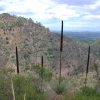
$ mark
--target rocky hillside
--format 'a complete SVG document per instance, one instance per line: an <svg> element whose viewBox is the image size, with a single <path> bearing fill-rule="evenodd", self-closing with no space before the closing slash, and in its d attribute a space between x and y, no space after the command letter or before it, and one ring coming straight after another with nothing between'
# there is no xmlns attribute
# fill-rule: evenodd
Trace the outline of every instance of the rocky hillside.
<svg viewBox="0 0 100 100"><path fill-rule="evenodd" d="M3 67L9 67L16 68L16 62L15 49L16 45L18 48L19 58L20 68L22 71L27 67L25 66L30 66L33 64L40 64L41 60L41 55L45 56L44 57L44 66L53 71L54 73L54 74L58 75L59 71L59 55L60 39L60 35L58 34L51 33L48 28L45 28L45 27L40 24L42 23L37 22L35 23L30 17L29 19L21 17L13 16L9 14L5 13L1 14L0 15L0 66ZM71 38L64 36L62 60L62 75L65 76L76 74L85 70L86 66L87 56L88 47L87 49L85 49L82 47L80 42L72 38ZM98 59L97 57L92 54L91 53L90 64L91 66L97 58Z"/></svg>

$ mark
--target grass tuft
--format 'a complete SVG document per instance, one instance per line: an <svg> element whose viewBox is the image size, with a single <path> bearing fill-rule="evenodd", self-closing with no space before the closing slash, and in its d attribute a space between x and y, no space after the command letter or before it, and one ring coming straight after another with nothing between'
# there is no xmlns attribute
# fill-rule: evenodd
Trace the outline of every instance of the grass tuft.
<svg viewBox="0 0 100 100"><path fill-rule="evenodd" d="M63 94L66 90L66 89L65 85L60 84L62 85L57 85L52 89L56 92L55 93L59 94Z"/></svg>

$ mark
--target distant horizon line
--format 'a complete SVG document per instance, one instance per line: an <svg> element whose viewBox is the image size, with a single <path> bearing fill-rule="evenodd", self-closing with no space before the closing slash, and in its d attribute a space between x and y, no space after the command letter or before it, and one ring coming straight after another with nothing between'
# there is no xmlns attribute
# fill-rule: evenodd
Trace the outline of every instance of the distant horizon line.
<svg viewBox="0 0 100 100"><path fill-rule="evenodd" d="M66 30L62 32L100 32L100 31L84 31L80 30L82 31L74 30ZM50 32L60 32L60 30L50 30Z"/></svg>

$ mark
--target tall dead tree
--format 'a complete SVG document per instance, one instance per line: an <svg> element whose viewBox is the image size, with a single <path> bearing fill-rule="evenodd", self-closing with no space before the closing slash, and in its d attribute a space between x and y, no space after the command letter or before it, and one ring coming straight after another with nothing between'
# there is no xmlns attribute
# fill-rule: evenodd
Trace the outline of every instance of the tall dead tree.
<svg viewBox="0 0 100 100"><path fill-rule="evenodd" d="M85 86L86 88L87 81L87 77L89 66L90 53L90 47L89 45L88 54L87 64L86 71L86 75L85 82Z"/></svg>
<svg viewBox="0 0 100 100"><path fill-rule="evenodd" d="M16 47L16 58L17 70L17 74L19 74L19 65L18 54L17 45Z"/></svg>
<svg viewBox="0 0 100 100"><path fill-rule="evenodd" d="M61 60L62 56L63 44L63 22L62 20L61 29L61 35L60 48L60 67L59 80L59 86L61 83L61 71L62 59Z"/></svg>
<svg viewBox="0 0 100 100"><path fill-rule="evenodd" d="M43 56L41 56L41 90L42 90L43 78Z"/></svg>

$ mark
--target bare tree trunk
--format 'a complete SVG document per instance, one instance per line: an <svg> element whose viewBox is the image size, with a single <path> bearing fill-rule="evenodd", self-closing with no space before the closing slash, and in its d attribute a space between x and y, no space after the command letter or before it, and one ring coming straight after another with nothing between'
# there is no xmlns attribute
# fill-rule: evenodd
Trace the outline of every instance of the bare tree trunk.
<svg viewBox="0 0 100 100"><path fill-rule="evenodd" d="M61 61L62 59L61 58L62 52L60 50L60 68L59 79L59 86L61 83L61 63L62 65Z"/></svg>
<svg viewBox="0 0 100 100"><path fill-rule="evenodd" d="M24 100L26 99L26 92L24 95Z"/></svg>
<svg viewBox="0 0 100 100"><path fill-rule="evenodd" d="M85 88L86 88L87 80L87 74L86 72L85 84Z"/></svg>
<svg viewBox="0 0 100 100"><path fill-rule="evenodd" d="M41 58L41 90L42 90L43 78L43 55Z"/></svg>
<svg viewBox="0 0 100 100"><path fill-rule="evenodd" d="M62 56L63 44L63 22L62 20L61 29L61 35L60 48L60 67L59 80L59 86L61 83L61 64L62 58L61 60Z"/></svg>
<svg viewBox="0 0 100 100"><path fill-rule="evenodd" d="M19 65L18 54L17 45L16 47L16 58L17 70L17 74L19 74Z"/></svg>
<svg viewBox="0 0 100 100"><path fill-rule="evenodd" d="M12 79L11 79L12 91L13 96L13 100L15 100L15 96L13 83Z"/></svg>
<svg viewBox="0 0 100 100"><path fill-rule="evenodd" d="M87 62L86 75L85 82L85 86L86 88L87 81L87 77L89 64L90 54L90 47L89 45L88 54L88 58Z"/></svg>

